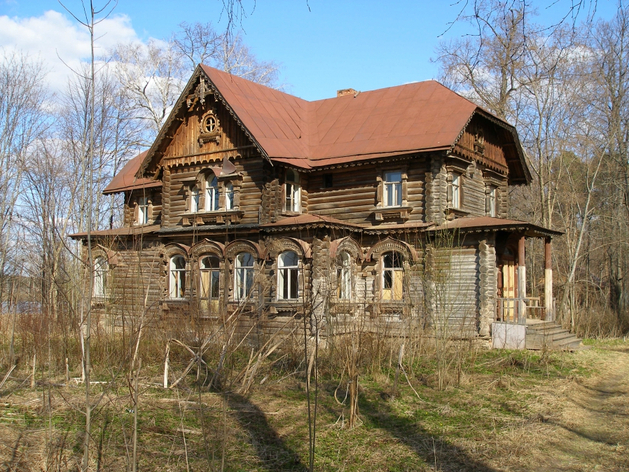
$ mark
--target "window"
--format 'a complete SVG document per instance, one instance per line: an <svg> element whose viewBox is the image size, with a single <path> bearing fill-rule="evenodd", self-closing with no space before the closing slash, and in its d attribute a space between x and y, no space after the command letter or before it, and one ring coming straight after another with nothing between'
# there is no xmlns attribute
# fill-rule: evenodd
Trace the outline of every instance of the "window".
<svg viewBox="0 0 629 472"><path fill-rule="evenodd" d="M234 281L234 300L245 300L250 294L253 286L254 274L254 257L249 253L241 253L237 255L235 262Z"/></svg>
<svg viewBox="0 0 629 472"><path fill-rule="evenodd" d="M224 187L225 191L225 210L233 210L234 208L234 188L232 183L226 183Z"/></svg>
<svg viewBox="0 0 629 472"><path fill-rule="evenodd" d="M337 274L338 278L338 299L347 300L351 299L352 279L352 261L351 256L348 252L344 251L339 255L339 265Z"/></svg>
<svg viewBox="0 0 629 472"><path fill-rule="evenodd" d="M394 172L384 172L384 206L389 207L402 206L402 174L399 170Z"/></svg>
<svg viewBox="0 0 629 472"><path fill-rule="evenodd" d="M290 300L298 298L299 282L299 256L293 251L285 251L278 256L278 269L277 296L278 300Z"/></svg>
<svg viewBox="0 0 629 472"><path fill-rule="evenodd" d="M299 180L299 174L291 169L287 169L285 176L285 211L290 212L301 212L301 190Z"/></svg>
<svg viewBox="0 0 629 472"><path fill-rule="evenodd" d="M203 127L203 131L207 133L212 133L216 131L217 129L217 124L218 126L217 120L214 115L210 114L211 115L206 115L203 119L202 125Z"/></svg>
<svg viewBox="0 0 629 472"><path fill-rule="evenodd" d="M140 197L137 201L137 206L136 223L139 225L147 224L149 220L149 201L148 197Z"/></svg>
<svg viewBox="0 0 629 472"><path fill-rule="evenodd" d="M93 296L98 298L102 298L106 296L106 280L107 276L108 266L107 260L103 257L97 257L94 263L93 286Z"/></svg>
<svg viewBox="0 0 629 472"><path fill-rule="evenodd" d="M402 259L400 254L392 251L384 254L382 258L382 300L402 300L403 296L403 266Z"/></svg>
<svg viewBox="0 0 629 472"><path fill-rule="evenodd" d="M217 178L215 176L206 182L205 207L205 211L217 211L219 208L219 190Z"/></svg>
<svg viewBox="0 0 629 472"><path fill-rule="evenodd" d="M448 193L449 207L455 209L461 209L461 175L457 173L453 172L449 177Z"/></svg>
<svg viewBox="0 0 629 472"><path fill-rule="evenodd" d="M219 283L220 279L220 267L219 258L212 256L205 256L200 261L200 286L199 291L202 311L206 313L217 314L219 311L220 287Z"/></svg>
<svg viewBox="0 0 629 472"><path fill-rule="evenodd" d="M492 217L496 217L496 187L492 186L489 186L486 192L486 214Z"/></svg>
<svg viewBox="0 0 629 472"><path fill-rule="evenodd" d="M179 255L170 258L169 267L169 297L172 299L181 299L185 297L186 293L186 283L185 260L183 256Z"/></svg>
<svg viewBox="0 0 629 472"><path fill-rule="evenodd" d="M198 186L194 185L191 189L190 196L190 205L189 212L191 213L195 213L199 211L199 201L200 199Z"/></svg>

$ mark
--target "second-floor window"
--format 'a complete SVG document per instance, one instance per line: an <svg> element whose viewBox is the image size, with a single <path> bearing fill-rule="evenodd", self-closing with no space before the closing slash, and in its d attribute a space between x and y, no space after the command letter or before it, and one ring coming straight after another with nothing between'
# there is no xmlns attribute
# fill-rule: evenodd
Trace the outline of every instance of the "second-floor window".
<svg viewBox="0 0 629 472"><path fill-rule="evenodd" d="M402 174L400 171L384 172L384 206L389 207L402 206Z"/></svg>
<svg viewBox="0 0 629 472"><path fill-rule="evenodd" d="M492 217L496 217L496 187L492 186L488 186L486 193L486 214Z"/></svg>
<svg viewBox="0 0 629 472"><path fill-rule="evenodd" d="M205 206L205 211L215 211L219 210L219 187L217 178L215 176L206 180Z"/></svg>
<svg viewBox="0 0 629 472"><path fill-rule="evenodd" d="M224 187L225 191L225 209L228 210L233 210L234 208L234 187L232 183L225 183Z"/></svg>
<svg viewBox="0 0 629 472"><path fill-rule="evenodd" d="M140 197L137 201L136 220L136 224L141 225L147 224L149 220L149 201L148 197Z"/></svg>
<svg viewBox="0 0 629 472"><path fill-rule="evenodd" d="M195 213L199 211L199 207L200 199L199 189L197 185L195 185L191 188L190 195L190 211L191 213Z"/></svg>
<svg viewBox="0 0 629 472"><path fill-rule="evenodd" d="M455 209L461 209L461 174L456 172L452 172L449 177L448 186L448 199L449 207Z"/></svg>
<svg viewBox="0 0 629 472"><path fill-rule="evenodd" d="M301 190L299 178L299 173L291 169L287 169L285 176L285 201L284 210L288 212L301 212Z"/></svg>

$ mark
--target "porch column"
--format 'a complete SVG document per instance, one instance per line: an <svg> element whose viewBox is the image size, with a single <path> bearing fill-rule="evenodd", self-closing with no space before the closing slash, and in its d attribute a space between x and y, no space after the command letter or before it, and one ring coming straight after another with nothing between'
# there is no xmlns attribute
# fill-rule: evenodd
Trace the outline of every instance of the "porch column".
<svg viewBox="0 0 629 472"><path fill-rule="evenodd" d="M550 321L554 321L555 317L553 303L553 283L552 274L551 251L551 237L545 237L545 262L544 285L544 292L545 320Z"/></svg>
<svg viewBox="0 0 629 472"><path fill-rule="evenodd" d="M523 234L518 241L518 266L517 270L518 280L518 298L520 299L519 306L519 310L518 323L524 323L526 319L526 304L525 300L526 296L526 278L525 255L525 237Z"/></svg>

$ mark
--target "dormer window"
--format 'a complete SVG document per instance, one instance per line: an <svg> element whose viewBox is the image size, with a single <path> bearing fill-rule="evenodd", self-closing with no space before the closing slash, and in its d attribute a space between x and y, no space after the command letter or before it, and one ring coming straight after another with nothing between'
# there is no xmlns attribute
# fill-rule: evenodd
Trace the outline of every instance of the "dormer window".
<svg viewBox="0 0 629 472"><path fill-rule="evenodd" d="M284 210L287 212L292 212L299 213L301 210L301 195L300 178L299 173L291 169L287 169L285 176L285 206Z"/></svg>

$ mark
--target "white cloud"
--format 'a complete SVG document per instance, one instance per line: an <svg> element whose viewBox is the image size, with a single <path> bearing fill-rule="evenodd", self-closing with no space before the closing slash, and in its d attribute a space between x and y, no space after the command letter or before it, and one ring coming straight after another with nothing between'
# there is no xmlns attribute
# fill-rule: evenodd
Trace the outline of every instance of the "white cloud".
<svg viewBox="0 0 629 472"><path fill-rule="evenodd" d="M78 70L81 61L88 61L90 56L90 39L88 30L66 14L57 11L49 10L39 17L19 18L11 18L7 16L0 16L0 53L10 53L16 51L28 54L31 58L41 61L44 68L48 73L47 79L53 91L63 90L72 73L71 69ZM127 43L139 41L128 16L124 15L114 15L97 24L95 28L95 55L103 55L119 42Z"/></svg>

